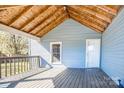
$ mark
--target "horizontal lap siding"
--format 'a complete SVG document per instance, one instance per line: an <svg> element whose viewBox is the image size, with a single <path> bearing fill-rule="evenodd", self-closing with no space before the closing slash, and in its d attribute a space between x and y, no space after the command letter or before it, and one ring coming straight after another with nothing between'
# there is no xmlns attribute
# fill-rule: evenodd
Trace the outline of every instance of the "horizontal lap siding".
<svg viewBox="0 0 124 93"><path fill-rule="evenodd" d="M114 19L112 23L106 30L103 34L102 37L102 57L101 66L104 71L114 80L117 82L118 79L121 79L123 83L124 79L124 9L122 10L121 10L117 17Z"/></svg>
<svg viewBox="0 0 124 93"><path fill-rule="evenodd" d="M85 64L85 46L86 46L85 42L87 42L84 40L88 39L97 38L101 38L101 34L98 33L86 27L75 21L70 19L71 20L67 20L61 24L57 27L47 34L42 38L41 39L42 46L49 52L50 50L50 42L55 41L61 41L62 43L62 62L65 66L75 68L83 68Z"/></svg>

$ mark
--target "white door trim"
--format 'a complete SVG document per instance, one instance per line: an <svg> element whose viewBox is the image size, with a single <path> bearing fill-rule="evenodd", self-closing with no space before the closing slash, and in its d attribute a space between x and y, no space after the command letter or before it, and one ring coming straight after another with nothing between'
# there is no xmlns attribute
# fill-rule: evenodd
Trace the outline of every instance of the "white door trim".
<svg viewBox="0 0 124 93"><path fill-rule="evenodd" d="M87 61L88 57L88 48L87 50L88 46L88 43L87 42L93 40L98 40L99 41L98 44L99 42L98 49L98 53L99 53L97 57L98 57L98 60L99 62L98 62L96 67L99 67L100 64L100 49L101 39L86 39L86 56L85 64L85 68L89 68L88 65L88 59Z"/></svg>
<svg viewBox="0 0 124 93"><path fill-rule="evenodd" d="M50 42L50 63L53 64L61 64L62 62L62 42ZM54 44L60 44L60 62L54 63L52 63L52 45Z"/></svg>

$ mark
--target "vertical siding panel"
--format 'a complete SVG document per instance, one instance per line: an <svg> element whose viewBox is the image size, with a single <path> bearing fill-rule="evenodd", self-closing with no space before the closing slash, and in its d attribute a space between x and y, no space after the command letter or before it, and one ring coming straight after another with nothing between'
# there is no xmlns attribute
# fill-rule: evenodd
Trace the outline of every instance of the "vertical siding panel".
<svg viewBox="0 0 124 93"><path fill-rule="evenodd" d="M102 55L101 68L117 83L119 82L116 80L121 79L123 84L124 82L124 9L122 9L118 15L113 21L103 34L102 37Z"/></svg>

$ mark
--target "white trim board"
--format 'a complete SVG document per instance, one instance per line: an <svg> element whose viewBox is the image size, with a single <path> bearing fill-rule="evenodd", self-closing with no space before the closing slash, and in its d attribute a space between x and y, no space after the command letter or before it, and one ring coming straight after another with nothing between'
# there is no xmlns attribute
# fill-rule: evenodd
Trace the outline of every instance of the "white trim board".
<svg viewBox="0 0 124 93"><path fill-rule="evenodd" d="M34 39L40 42L41 41L40 38L27 33L19 30L5 25L0 23L0 30L3 31L13 34L20 36L24 36L29 38Z"/></svg>

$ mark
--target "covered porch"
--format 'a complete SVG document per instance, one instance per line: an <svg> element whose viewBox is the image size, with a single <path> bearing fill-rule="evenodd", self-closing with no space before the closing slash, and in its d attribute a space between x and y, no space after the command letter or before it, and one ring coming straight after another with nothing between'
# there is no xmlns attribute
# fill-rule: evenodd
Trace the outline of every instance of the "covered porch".
<svg viewBox="0 0 124 93"><path fill-rule="evenodd" d="M75 5L23 5L25 6L20 5L14 6L0 6L0 31L4 31L18 36L22 36L28 38L30 43L29 46L30 48L29 55L21 56L13 56L9 57L9 56L0 57L0 87L3 88L113 88L124 87L124 56L124 33L123 29L124 23L124 10L123 6L119 5L102 5L104 6L96 5L89 6L79 5L81 6ZM1 53L2 55L5 53Z"/></svg>

